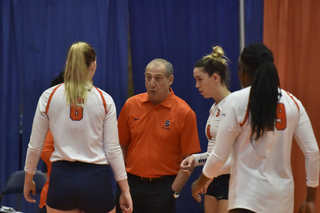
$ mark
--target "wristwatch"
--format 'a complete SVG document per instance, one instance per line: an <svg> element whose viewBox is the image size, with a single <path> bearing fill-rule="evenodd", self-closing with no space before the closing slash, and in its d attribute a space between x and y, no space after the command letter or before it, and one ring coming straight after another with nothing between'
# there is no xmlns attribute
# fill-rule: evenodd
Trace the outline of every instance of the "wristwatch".
<svg viewBox="0 0 320 213"><path fill-rule="evenodd" d="M173 196L176 200L180 195L180 193L178 192L174 192L176 191L172 190Z"/></svg>

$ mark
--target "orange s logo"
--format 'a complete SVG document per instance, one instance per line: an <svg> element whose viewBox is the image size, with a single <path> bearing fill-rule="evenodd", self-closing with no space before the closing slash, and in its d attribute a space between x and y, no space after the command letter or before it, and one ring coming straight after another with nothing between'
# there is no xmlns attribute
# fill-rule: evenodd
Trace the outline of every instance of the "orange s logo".
<svg viewBox="0 0 320 213"><path fill-rule="evenodd" d="M221 116L220 115L220 109L218 109L216 116L217 117Z"/></svg>

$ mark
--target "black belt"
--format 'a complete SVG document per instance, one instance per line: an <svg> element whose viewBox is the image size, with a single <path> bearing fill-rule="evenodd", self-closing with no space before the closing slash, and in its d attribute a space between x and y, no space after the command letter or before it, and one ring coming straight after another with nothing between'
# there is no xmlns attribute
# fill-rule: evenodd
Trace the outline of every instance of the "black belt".
<svg viewBox="0 0 320 213"><path fill-rule="evenodd" d="M128 175L129 176L135 179L140 180L146 182L153 182L162 181L166 180L173 179L177 176L173 175L169 175L163 176L156 178L150 178L137 176L129 173L127 173Z"/></svg>

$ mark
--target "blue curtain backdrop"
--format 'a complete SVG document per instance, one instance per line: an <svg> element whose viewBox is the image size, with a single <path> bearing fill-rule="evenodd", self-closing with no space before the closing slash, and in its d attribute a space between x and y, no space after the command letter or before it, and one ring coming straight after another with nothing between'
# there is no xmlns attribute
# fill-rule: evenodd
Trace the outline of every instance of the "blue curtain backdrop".
<svg viewBox="0 0 320 213"><path fill-rule="evenodd" d="M0 144L0 176L1 190L2 190L6 181L10 174L19 169L20 163L19 161L20 157L20 100L21 96L20 91L21 91L20 82L20 73L17 52L18 47L16 34L17 30L17 26L8 23L13 23L16 18L16 14L12 10L12 1L0 1L1 9L1 14L0 43L1 50L0 54L1 90L0 104L1 108L0 119L0 129L1 133L0 135L1 139Z"/></svg>
<svg viewBox="0 0 320 213"><path fill-rule="evenodd" d="M245 9L245 41L246 45L247 45L253 42L263 42L263 19L264 9L263 4L264 6L264 1L262 0L246 0L244 1Z"/></svg>
<svg viewBox="0 0 320 213"><path fill-rule="evenodd" d="M160 57L169 60L175 68L175 79L172 87L175 93L186 101L197 114L199 135L202 150L206 151L207 143L204 133L204 128L208 115L208 110L213 103L213 99L204 99L194 86L195 82L192 74L194 63L204 55L211 53L213 45L222 45L230 61L231 76L230 90L234 91L240 88L237 76L237 61L239 54L239 0L159 0L155 1L139 0L76 0L68 0L64 1L54 0L1 0L0 4L1 8L0 49L1 83L2 88L0 102L1 109L0 122L1 137L0 146L0 190L2 190L10 174L19 169L23 169L26 151L31 131L32 122L37 102L40 95L50 84L53 78L63 70L68 49L73 42L80 41L88 42L95 48L97 55L97 71L93 81L96 86L108 92L114 99L119 113L127 97L128 69L128 25L130 30L133 80L135 94L145 92L143 71L150 60ZM263 7L263 0L245 0L246 44L255 41L262 41ZM200 166L195 171L182 191L181 196L177 201L177 212L203 212L203 203L198 203L191 198L190 185L197 178L201 171ZM14 207L16 203L16 197L4 197L2 203ZM35 212L36 205L23 202L24 212Z"/></svg>
<svg viewBox="0 0 320 213"><path fill-rule="evenodd" d="M93 79L94 85L106 91L114 98L117 108L121 107L127 98L128 48L128 0L89 0L69 0L65 1L53 0L1 0L1 81L2 85L1 96L1 168L0 181L2 190L10 174L19 169L23 169L28 142L30 137L32 122L38 99L44 90L48 88L51 82L64 68L67 52L72 43L79 41L84 41L92 45L97 55L97 70ZM9 197L5 196L1 203L16 207L16 197ZM24 212L35 212L35 204L23 203ZM20 117L20 106L22 110L22 129L21 142L19 133Z"/></svg>
<svg viewBox="0 0 320 213"><path fill-rule="evenodd" d="M195 81L193 77L193 69L195 62L203 56L212 52L212 47L218 45L222 46L227 56L231 61L230 66L231 74L230 91L240 90L240 86L237 75L237 65L239 54L239 0L176 0L172 1L168 0L149 1L143 0L137 0L133 1L129 1L129 18L133 81L135 94L145 92L144 77L144 71L147 64L154 58L162 58L166 59L172 63L174 67L174 74L175 78L172 87L175 94L185 100L197 114L197 120L202 152L207 150L207 140L204 133L205 125L211 105L215 102L211 99L204 99L195 87ZM249 43L253 41L262 41L263 0L257 1L250 1L245 1L246 35L246 42ZM198 203L192 198L190 186L194 180L198 177L201 172L201 166L195 170L187 183L183 189L177 203L177 212L183 213L188 212L203 212L203 203Z"/></svg>

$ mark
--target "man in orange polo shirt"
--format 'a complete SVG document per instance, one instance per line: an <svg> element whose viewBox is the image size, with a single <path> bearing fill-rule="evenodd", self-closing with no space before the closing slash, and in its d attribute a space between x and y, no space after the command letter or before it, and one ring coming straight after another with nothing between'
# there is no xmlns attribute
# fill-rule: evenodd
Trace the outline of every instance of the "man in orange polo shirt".
<svg viewBox="0 0 320 213"><path fill-rule="evenodd" d="M194 112L185 101L175 95L173 91L170 87L174 80L172 64L164 59L153 59L147 66L145 70L145 84L147 92L133 96L126 101L120 113L118 120L119 138L122 150L124 155L130 190L133 201L133 212L142 213L175 213L175 199L178 198L180 191L189 177L180 171L180 164L183 158L200 151L200 146L197 129L196 116ZM121 212L121 209L117 208L117 212Z"/></svg>

